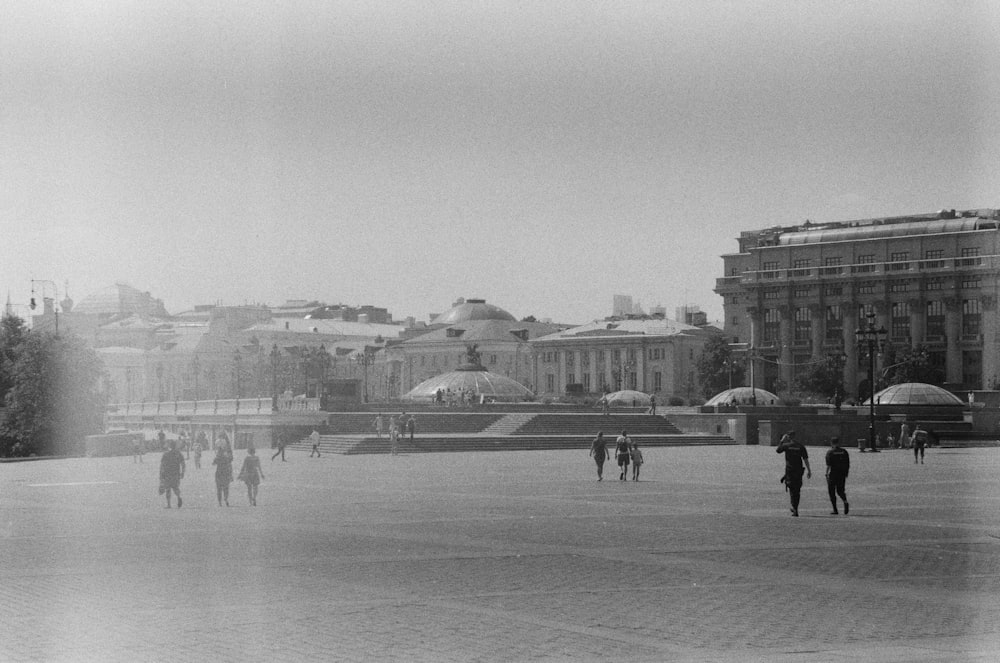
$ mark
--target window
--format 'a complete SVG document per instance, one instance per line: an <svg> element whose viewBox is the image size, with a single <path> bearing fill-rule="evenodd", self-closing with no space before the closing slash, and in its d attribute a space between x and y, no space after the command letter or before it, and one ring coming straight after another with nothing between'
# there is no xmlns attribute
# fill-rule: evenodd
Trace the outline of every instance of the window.
<svg viewBox="0 0 1000 663"><path fill-rule="evenodd" d="M631 362L635 362L637 357L636 349L630 347L627 351L627 360Z"/></svg>
<svg viewBox="0 0 1000 663"><path fill-rule="evenodd" d="M873 294L875 290L875 283L871 281L864 282L860 282L858 285L858 294Z"/></svg>
<svg viewBox="0 0 1000 663"><path fill-rule="evenodd" d="M811 260L807 258L802 258L793 260L793 268L799 269L800 268L806 268L810 267Z"/></svg>
<svg viewBox="0 0 1000 663"><path fill-rule="evenodd" d="M841 296L843 293L843 286L840 284L825 284L823 290L824 295L829 296Z"/></svg>
<svg viewBox="0 0 1000 663"><path fill-rule="evenodd" d="M875 258L874 254L867 254L865 255L859 255L856 260L857 264L852 267L851 271L854 273L866 273L875 271Z"/></svg>
<svg viewBox="0 0 1000 663"><path fill-rule="evenodd" d="M874 304L869 303L867 304L862 304L859 308L859 321L862 321L863 324L867 324L869 316L875 317L876 313Z"/></svg>
<svg viewBox="0 0 1000 663"><path fill-rule="evenodd" d="M982 265L982 258L980 257L979 247L964 247L960 251L961 258L955 260L956 267L965 266L975 266Z"/></svg>
<svg viewBox="0 0 1000 663"><path fill-rule="evenodd" d="M942 290L944 286L944 278L933 278L926 281L926 290L931 291L938 290Z"/></svg>
<svg viewBox="0 0 1000 663"><path fill-rule="evenodd" d="M781 292L781 290L777 288L772 288L764 290L763 297L766 300L770 300L779 299Z"/></svg>
<svg viewBox="0 0 1000 663"><path fill-rule="evenodd" d="M926 305L925 331L927 341L943 340L945 333L945 305L943 301L929 301Z"/></svg>
<svg viewBox="0 0 1000 663"><path fill-rule="evenodd" d="M774 271L778 270L779 263L776 261L765 261L763 264L763 271Z"/></svg>
<svg viewBox="0 0 1000 663"><path fill-rule="evenodd" d="M497 364L497 355L495 354L491 354L490 356L489 363L493 365Z"/></svg>
<svg viewBox="0 0 1000 663"><path fill-rule="evenodd" d="M568 373L567 376L567 384L574 384L576 383L575 374L576 373Z"/></svg>
<svg viewBox="0 0 1000 663"><path fill-rule="evenodd" d="M942 258L944 253L942 249L926 250L925 253L925 259L932 260L938 259Z"/></svg>
<svg viewBox="0 0 1000 663"><path fill-rule="evenodd" d="M808 297L812 295L812 288L808 287L803 287L801 288L795 288L793 291L793 296L797 298Z"/></svg>
<svg viewBox="0 0 1000 663"><path fill-rule="evenodd" d="M764 314L763 342L768 343L773 343L778 341L780 326L780 315L778 309L765 309Z"/></svg>
<svg viewBox="0 0 1000 663"><path fill-rule="evenodd" d="M909 288L909 281L897 281L890 283L889 291L892 293L896 293L907 292Z"/></svg>
<svg viewBox="0 0 1000 663"><path fill-rule="evenodd" d="M597 362L603 364L605 360L605 354L604 350L598 350L597 353Z"/></svg>
<svg viewBox="0 0 1000 663"><path fill-rule="evenodd" d="M889 266L887 264L887 269L891 271L909 270L908 258L909 260L909 253L904 251L905 252L894 252L890 254Z"/></svg>
<svg viewBox="0 0 1000 663"><path fill-rule="evenodd" d="M890 334L892 339L905 339L907 343L910 335L910 308L908 303L904 302L896 302L891 305L890 322Z"/></svg>
<svg viewBox="0 0 1000 663"><path fill-rule="evenodd" d="M975 340L981 332L981 309L979 300L964 300L962 303L962 334L964 340Z"/></svg>
<svg viewBox="0 0 1000 663"><path fill-rule="evenodd" d="M583 375L583 383L584 391L588 392L591 391L591 376L588 372Z"/></svg>
<svg viewBox="0 0 1000 663"><path fill-rule="evenodd" d="M555 392L555 376L552 374L546 374L546 390L549 392Z"/></svg>
<svg viewBox="0 0 1000 663"><path fill-rule="evenodd" d="M823 267L820 268L820 275L834 275L841 274L843 270L841 266L842 262L842 257L826 257L823 261Z"/></svg>
<svg viewBox="0 0 1000 663"><path fill-rule="evenodd" d="M565 351L565 362L568 367L573 367L575 364L576 356L574 351Z"/></svg>
<svg viewBox="0 0 1000 663"><path fill-rule="evenodd" d="M979 288L981 287L981 279L977 278L968 278L961 278L961 287L966 289Z"/></svg>
<svg viewBox="0 0 1000 663"><path fill-rule="evenodd" d="M659 371L655 371L653 374L653 381L654 391L658 392L662 390L662 373Z"/></svg>
<svg viewBox="0 0 1000 663"><path fill-rule="evenodd" d="M800 307L795 309L794 314L794 341L798 344L806 343L810 340L811 332L811 310L807 307Z"/></svg>
<svg viewBox="0 0 1000 663"><path fill-rule="evenodd" d="M843 341L843 314L840 305L833 305L826 308L826 327L825 338L827 343L838 343Z"/></svg>
<svg viewBox="0 0 1000 663"><path fill-rule="evenodd" d="M838 266L842 264L842 257L825 257L824 260L824 266Z"/></svg>

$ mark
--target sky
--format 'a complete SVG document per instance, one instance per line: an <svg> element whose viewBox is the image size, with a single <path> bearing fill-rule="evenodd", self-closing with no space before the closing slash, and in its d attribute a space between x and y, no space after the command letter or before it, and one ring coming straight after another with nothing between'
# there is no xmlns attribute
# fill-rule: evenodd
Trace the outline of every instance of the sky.
<svg viewBox="0 0 1000 663"><path fill-rule="evenodd" d="M451 2L447 1L78 1L71 3L9 0L0 4L0 280L21 316L34 289L77 300L122 281L161 299L172 314L207 303L279 305L292 298L384 307L397 319L445 311L459 297L484 299L514 314L579 325L611 314L614 294L631 295L645 307L694 304L719 320L723 301L712 291L740 231L812 221L829 222L955 209L1000 208L1000 47L1000 4L972 0L860 2L656 1Z"/></svg>

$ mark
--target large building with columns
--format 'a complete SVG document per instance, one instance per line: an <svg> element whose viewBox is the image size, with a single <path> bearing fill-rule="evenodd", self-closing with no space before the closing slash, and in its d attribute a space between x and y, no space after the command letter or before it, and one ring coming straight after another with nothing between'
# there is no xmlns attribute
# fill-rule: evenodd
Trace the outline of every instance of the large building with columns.
<svg viewBox="0 0 1000 663"><path fill-rule="evenodd" d="M792 383L798 371L829 356L845 357L845 385L852 396L865 391L858 388L867 378L868 357L857 347L855 331L873 319L877 327L886 329L886 343L926 350L928 361L943 370L947 387L955 391L996 387L1000 374L1000 339L998 335L997 298L1000 287L1000 211L993 209L945 210L933 213L824 224L811 223L743 232L739 238L739 252L723 255L725 275L717 280L715 292L724 298L725 333L735 343L749 343L756 358L755 385L771 390Z"/></svg>

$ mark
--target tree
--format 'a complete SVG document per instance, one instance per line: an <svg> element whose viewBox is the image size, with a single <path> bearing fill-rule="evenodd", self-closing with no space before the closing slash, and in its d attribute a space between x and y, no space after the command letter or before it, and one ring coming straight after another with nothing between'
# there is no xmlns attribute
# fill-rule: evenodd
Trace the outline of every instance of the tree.
<svg viewBox="0 0 1000 663"><path fill-rule="evenodd" d="M727 390L730 386L743 385L745 375L745 363L743 359L735 356L725 337L718 335L713 335L705 344L697 360L696 364L703 397L709 398L720 392Z"/></svg>
<svg viewBox="0 0 1000 663"><path fill-rule="evenodd" d="M75 336L58 337L47 333L29 333L18 346L12 372L13 383L5 398L7 414L0 430L2 437L0 452L4 455L76 454L81 451L83 436L100 432L102 425L102 398L99 388L103 370L98 355Z"/></svg>
<svg viewBox="0 0 1000 663"><path fill-rule="evenodd" d="M928 360L929 354L925 346L918 346L914 348L907 346L896 347L892 346L887 350L883 363L885 367L878 388L904 383L917 382L941 386L945 380L945 373L940 367L931 365Z"/></svg>
<svg viewBox="0 0 1000 663"><path fill-rule="evenodd" d="M14 366L16 361L18 348L27 336L28 330L23 319L12 315L4 315L0 320L0 402L1 404L14 383Z"/></svg>
<svg viewBox="0 0 1000 663"><path fill-rule="evenodd" d="M835 399L838 394L842 397L844 393L842 360L836 357L829 357L825 360L814 364L795 378L795 387L803 392L827 399Z"/></svg>
<svg viewBox="0 0 1000 663"><path fill-rule="evenodd" d="M537 322L537 321L536 317L532 315L528 315L521 320L521 322L533 322L531 323Z"/></svg>

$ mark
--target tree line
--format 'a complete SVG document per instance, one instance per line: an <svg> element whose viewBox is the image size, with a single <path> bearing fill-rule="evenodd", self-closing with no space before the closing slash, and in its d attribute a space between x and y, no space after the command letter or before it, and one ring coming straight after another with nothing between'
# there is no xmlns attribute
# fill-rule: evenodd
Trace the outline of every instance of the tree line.
<svg viewBox="0 0 1000 663"><path fill-rule="evenodd" d="M4 404L0 418L0 457L19 457L53 455L80 455L83 451L83 442L86 435L102 432L104 398L100 389L103 367L97 353L76 336L29 330L23 319L13 315L5 315L0 320L0 403Z"/></svg>

